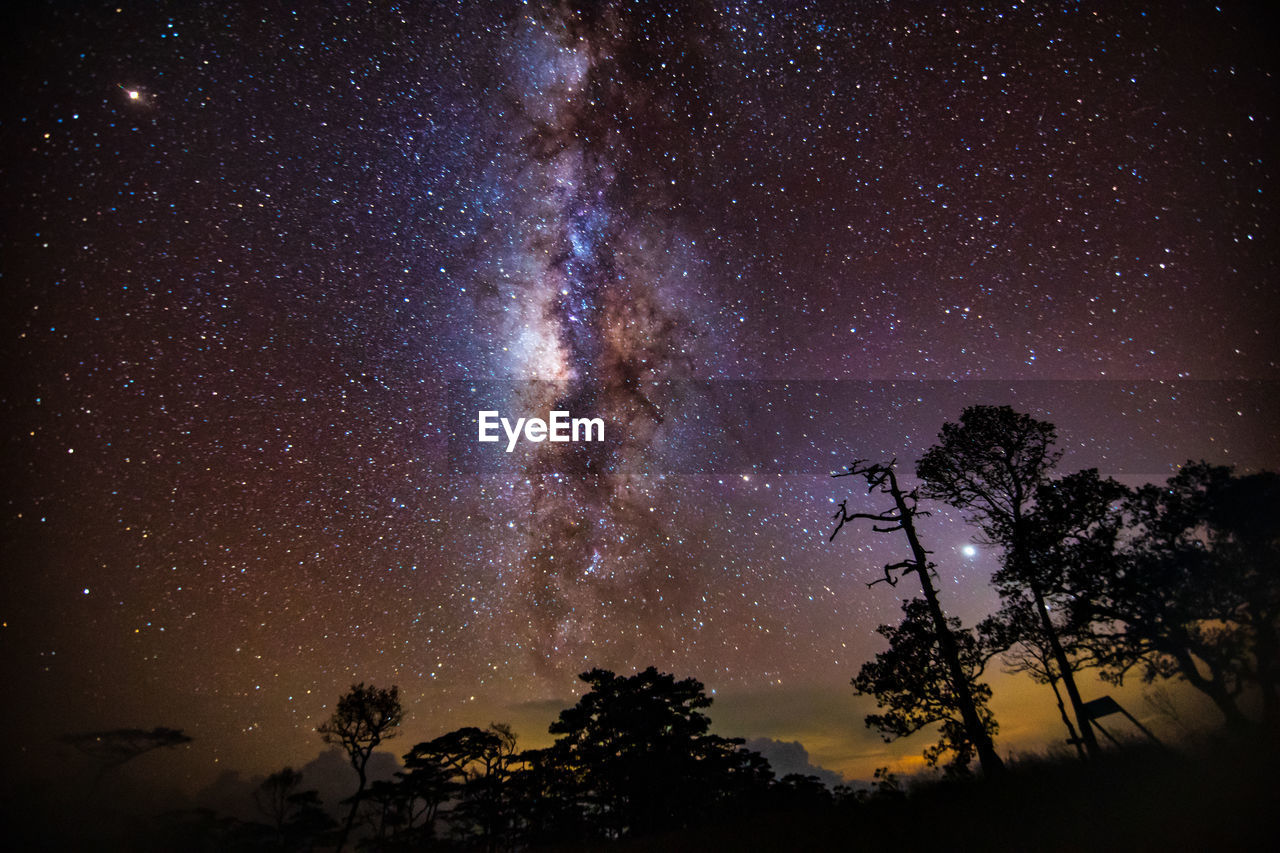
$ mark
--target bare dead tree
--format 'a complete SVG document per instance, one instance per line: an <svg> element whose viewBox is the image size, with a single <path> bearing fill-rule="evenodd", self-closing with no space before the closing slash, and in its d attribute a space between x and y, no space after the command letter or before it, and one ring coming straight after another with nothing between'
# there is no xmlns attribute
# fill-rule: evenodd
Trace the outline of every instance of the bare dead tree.
<svg viewBox="0 0 1280 853"><path fill-rule="evenodd" d="M908 558L885 566L883 577L868 583L868 587L883 582L895 587L902 574L914 573L919 579L934 627L940 649L950 674L956 700L968 737L975 747L984 773L990 777L1002 775L1005 768L994 747L987 729L979 715L972 691L972 685L964 670L955 638L947 623L933 581L935 568L920 540L914 524L915 518L927 516L927 512L918 509L918 490L903 491L897 480L893 459L888 464L857 460L845 471L832 476L836 478L852 476L864 478L868 495L877 493L889 496L893 501L893 507L876 513L848 512L847 501L842 501L834 518L837 523L828 541L833 540L847 522L862 519L872 521L872 530L878 533L903 532L912 555Z"/></svg>

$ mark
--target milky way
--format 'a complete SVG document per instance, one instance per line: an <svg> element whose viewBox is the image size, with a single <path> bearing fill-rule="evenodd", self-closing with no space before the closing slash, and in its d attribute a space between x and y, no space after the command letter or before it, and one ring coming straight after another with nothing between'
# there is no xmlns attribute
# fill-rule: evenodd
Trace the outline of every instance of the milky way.
<svg viewBox="0 0 1280 853"><path fill-rule="evenodd" d="M661 72L671 63L685 76L695 63L698 30L686 21L646 35L642 18L619 7L605 6L575 14L559 6L513 24L513 53L503 63L500 134L505 155L490 189L507 198L507 213L491 224L479 270L477 312L496 329L493 374L512 379L498 401L514 417L539 417L554 409L603 417L608 425L604 442L536 445L500 473L519 485L504 496L500 512L518 519L523 534L505 559L514 567L506 609L518 616L538 666L562 654L577 658L604 629L598 622L616 598L629 604L637 589L649 586L645 539L658 533L647 508L663 498L640 453L664 424L664 388L692 376L697 329L691 316L690 245L682 235L663 161L675 155L653 147L666 144L688 156L696 131Z"/></svg>

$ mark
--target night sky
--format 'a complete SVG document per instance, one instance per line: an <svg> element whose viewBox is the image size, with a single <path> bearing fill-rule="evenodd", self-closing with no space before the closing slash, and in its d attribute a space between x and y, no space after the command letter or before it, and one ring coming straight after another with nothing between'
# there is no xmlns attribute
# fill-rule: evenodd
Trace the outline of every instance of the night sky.
<svg viewBox="0 0 1280 853"><path fill-rule="evenodd" d="M396 750L461 725L507 720L533 746L592 665L628 672L649 665L706 682L722 733L803 741L814 762L856 778L918 754L925 740L885 745L861 723L873 704L848 686L909 590L865 586L902 543L849 527L829 545L830 516L852 483L826 476L858 457L899 458L907 476L942 424L970 403L1007 403L1058 424L1066 471L1091 465L1134 482L1166 477L1189 457L1259 469L1279 467L1274 30L1250 7L1193 3L720 3L671 14L646 3L607 3L581 15L555 4L188 4L30 4L6 21L2 265L6 355L4 557L0 647L13 701L3 711L31 757L61 733L124 726L184 727L196 743L168 760L196 786L226 768L260 774L316 755L316 726L353 681L400 685L410 716ZM971 623L995 607L987 582L996 560L954 513L939 507L923 530L938 558L944 606ZM607 420L604 443L502 447L475 441L480 407L522 417L558 408ZM1049 691L995 674L1001 751L1062 739ZM1158 726L1134 687L1130 707Z"/></svg>

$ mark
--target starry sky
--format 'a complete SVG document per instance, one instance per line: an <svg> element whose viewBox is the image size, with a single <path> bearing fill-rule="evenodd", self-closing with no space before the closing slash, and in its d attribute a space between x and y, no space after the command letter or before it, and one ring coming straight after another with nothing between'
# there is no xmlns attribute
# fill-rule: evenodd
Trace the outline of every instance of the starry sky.
<svg viewBox="0 0 1280 853"><path fill-rule="evenodd" d="M848 681L880 646L874 627L897 618L901 590L865 587L902 544L851 528L829 545L830 516L849 484L827 476L858 457L916 459L965 404L1006 403L1058 424L1066 471L1091 465L1135 483L1167 476L1188 457L1266 469L1279 467L1274 41L1261 13L1247 4L717 2L675 11L647 3L388 3L328 4L36 3L6 13L2 265L6 358L2 649L7 678L28 696L3 711L26 735L8 757L37 755L58 733L121 726L182 726L197 742L173 762L193 786L227 768L263 773L317 754L316 726L353 681L401 686L412 739L505 719L533 746L592 665L628 671L649 665L703 680L718 699L710 714L725 734L803 741L814 761L855 779L919 753L922 742L886 745L861 725L871 701L852 697ZM996 561L954 513L938 506L923 531L938 557L945 606L970 623L994 609L987 581ZM522 417L561 408L607 420L605 442L503 448L474 440L480 407ZM1049 692L995 673L1002 748L1034 748L1061 736Z"/></svg>

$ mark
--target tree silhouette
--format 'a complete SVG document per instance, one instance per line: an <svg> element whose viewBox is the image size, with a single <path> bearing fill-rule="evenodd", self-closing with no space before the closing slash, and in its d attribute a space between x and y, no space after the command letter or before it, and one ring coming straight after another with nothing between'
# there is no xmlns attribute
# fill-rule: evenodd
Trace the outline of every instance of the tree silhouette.
<svg viewBox="0 0 1280 853"><path fill-rule="evenodd" d="M1000 611L982 620L977 627L980 644L987 654L1000 654L1008 673L1025 673L1038 683L1048 685L1052 690L1061 719L1068 733L1068 742L1074 745L1081 756L1085 755L1083 743L1067 711L1059 685L1060 681L1051 646L1044 632L1038 615L1030 599L1023 597L1008 597L1003 603ZM1068 659L1073 668L1077 670L1084 664L1076 653L1076 644L1070 644ZM1055 618L1055 628L1061 641L1065 633L1065 627Z"/></svg>
<svg viewBox="0 0 1280 853"><path fill-rule="evenodd" d="M1224 616L1242 627L1250 643L1254 659L1252 669L1245 676L1257 683L1262 695L1262 722L1273 731L1280 722L1280 473L1266 471L1244 476L1234 476L1229 468L1213 477L1214 487L1207 489L1204 517L1220 585L1224 590L1226 603ZM1206 465L1189 462L1184 471L1196 471Z"/></svg>
<svg viewBox="0 0 1280 853"><path fill-rule="evenodd" d="M831 806L836 801L831 792L817 776L797 773L788 773L776 781L771 792L771 799L774 807L786 810L811 810Z"/></svg>
<svg viewBox="0 0 1280 853"><path fill-rule="evenodd" d="M259 811L266 818L278 849L296 849L309 848L314 841L336 826L322 807L317 790L298 791L302 781L302 773L288 766L267 777L253 793L253 799Z"/></svg>
<svg viewBox="0 0 1280 853"><path fill-rule="evenodd" d="M928 514L919 510L917 490L906 493L899 486L893 462L872 464L859 460L834 477L859 476L865 480L869 494L878 493L890 496L894 507L878 513L848 513L847 501L842 501L836 514L837 524L830 537L832 541L847 522L859 519L871 519L874 531L884 533L903 531L912 557L884 567L884 577L868 585L885 582L896 586L899 571L913 573L919 580L925 598L921 603L928 615L949 688L945 693L952 705L952 711L958 713L965 731L962 741L973 745L985 773L994 776L1004 773L1004 765L995 750L989 733L995 727L985 719L979 709L971 674L967 669L957 637L943 612L933 581L934 567L920 541L915 526L915 518ZM912 674L904 673L905 680L913 680ZM903 663L920 663L903 657ZM886 721L892 731L893 721ZM891 681L884 680L887 690Z"/></svg>
<svg viewBox="0 0 1280 853"><path fill-rule="evenodd" d="M172 748L192 742L192 738L179 729L157 727L151 730L125 728L103 731L64 735L59 739L94 760L99 766L94 782L95 786L107 772L146 753L163 748Z"/></svg>
<svg viewBox="0 0 1280 853"><path fill-rule="evenodd" d="M331 838L338 826L323 807L318 791L311 789L290 794L289 802L293 810L285 823L286 845L289 849L310 850L318 843L322 843Z"/></svg>
<svg viewBox="0 0 1280 853"><path fill-rule="evenodd" d="M454 831L465 837L478 837L486 849L493 849L499 838L507 833L510 817L505 795L505 789L516 760L516 736L508 724L493 723L486 729L465 727L417 745L405 756L406 778L445 799L454 798L456 802L449 814Z"/></svg>
<svg viewBox="0 0 1280 853"><path fill-rule="evenodd" d="M256 806L276 832L278 845L284 847L285 826L292 810L290 798L294 795L302 780L302 774L290 767L286 767L281 770L268 776L254 792L253 797Z"/></svg>
<svg viewBox="0 0 1280 853"><path fill-rule="evenodd" d="M401 781L378 780L371 783L361 800L361 820L369 829L369 835L361 841L361 846L370 849L383 849L410 829L413 804Z"/></svg>
<svg viewBox="0 0 1280 853"><path fill-rule="evenodd" d="M977 626L984 645L992 652L1005 651L1004 660L1011 672L1026 672L1036 681L1050 686L1071 741L1084 756L1086 747L1065 707L1061 689L1061 663L1054 648L1059 648L1071 674L1097 662L1091 652L1092 624L1069 606L1078 593L1070 579L1080 573L1091 574L1114 558L1115 544L1122 525L1121 502L1131 491L1110 478L1102 478L1093 468L1039 484L1034 503L1025 515L1025 549L1024 574L1015 576L1003 569L994 580L1003 600L1001 609ZM1045 631L1044 621L1029 587L1040 590L1049 612L1052 634Z"/></svg>
<svg viewBox="0 0 1280 853"><path fill-rule="evenodd" d="M571 754L567 748L526 749L518 757L518 767L514 769L506 789L513 817L525 842L533 846L584 840L591 834L583 801L583 781L577 768L570 764Z"/></svg>
<svg viewBox="0 0 1280 853"><path fill-rule="evenodd" d="M1090 620L1099 626L1092 648L1107 678L1118 683L1131 668L1141 667L1144 680L1166 677L1182 679L1212 699L1231 728L1244 729L1250 724L1237 702L1247 683L1254 682L1261 688L1265 719L1275 721L1277 618L1280 614L1280 575L1277 571L1280 489L1276 475L1267 473L1235 478L1228 467L1190 462L1164 484L1143 486L1125 504L1128 533L1119 543L1113 560L1094 569L1074 572L1072 610L1078 620Z"/></svg>
<svg viewBox="0 0 1280 853"><path fill-rule="evenodd" d="M690 825L706 817L717 806L736 794L765 787L772 775L763 761L739 747L743 740L709 734L710 719L700 711L712 704L701 683L691 678L679 681L650 667L628 678L598 668L579 676L592 687L573 708L564 710L548 730L561 738L539 759L565 771L574 784L574 796L583 812L608 837L643 834Z"/></svg>
<svg viewBox="0 0 1280 853"><path fill-rule="evenodd" d="M351 765L358 775L358 789L351 798L349 812L339 838L337 850L341 851L346 844L367 785L367 765L373 751L381 742L394 736L403 718L397 686L381 689L361 683L354 686L338 700L336 709L329 719L316 728L324 742L338 746L346 752Z"/></svg>
<svg viewBox="0 0 1280 853"><path fill-rule="evenodd" d="M405 803L406 823L404 828L426 842L435 836L435 822L442 806L456 793L457 785L452 779L453 773L433 760L424 759L416 756L416 749L405 755L405 771L397 773L398 786Z"/></svg>
<svg viewBox="0 0 1280 853"><path fill-rule="evenodd" d="M1069 698L1083 743L1090 756L1098 751L1097 741L1084 710L1071 665L1050 615L1046 590L1032 560L1030 515L1038 490L1062 454L1053 448L1057 433L1052 424L1034 419L1007 406L971 406L962 411L959 423L945 423L939 435L940 443L929 449L917 464L917 474L923 482L922 493L968 512L967 520L978 525L990 542L1000 545L1004 551L1002 567L993 579L1002 596L1026 593L1040 622L1040 629Z"/></svg>
<svg viewBox="0 0 1280 853"><path fill-rule="evenodd" d="M923 599L911 599L903 604L904 618L897 626L881 625L877 631L889 641L889 648L864 665L853 682L856 694L875 696L882 712L866 716L867 726L880 730L887 741L910 735L929 725L939 724L939 742L923 751L929 766L936 766L940 759L949 754L953 757L946 767L953 775L967 768L977 750L977 743L959 709L950 665L937 633L930 607ZM996 721L986 704L991 694L989 686L977 680L983 669L984 655L972 632L961 630L959 619L948 618L947 629L957 653L968 692L988 743L997 729Z"/></svg>

